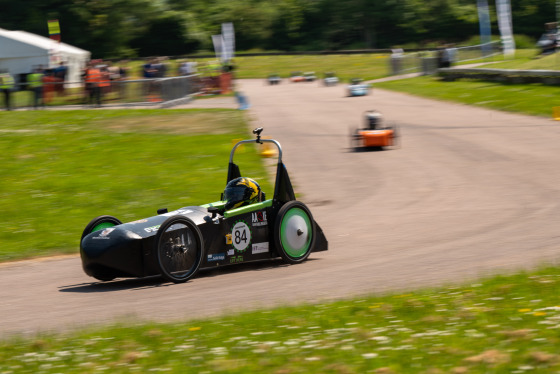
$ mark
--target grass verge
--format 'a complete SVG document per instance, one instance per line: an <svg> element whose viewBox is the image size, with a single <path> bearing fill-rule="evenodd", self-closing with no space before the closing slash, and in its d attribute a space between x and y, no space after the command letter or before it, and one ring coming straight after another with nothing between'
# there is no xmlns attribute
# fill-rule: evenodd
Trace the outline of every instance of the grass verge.
<svg viewBox="0 0 560 374"><path fill-rule="evenodd" d="M199 373L371 373L551 373L560 371L560 356L557 349L560 342L560 268L544 268L535 272L490 278L471 284L327 303L280 308L173 324L127 324L57 335L43 335L28 339L13 337L0 343L0 373L100 373L161 372L180 373L187 369Z"/></svg>
<svg viewBox="0 0 560 374"><path fill-rule="evenodd" d="M283 78L289 78L292 71L302 71L300 72L312 71L316 73L318 79L322 79L325 72L335 72L341 81L348 82L352 78L361 78L366 80L380 78L389 75L389 54L358 54L356 55L314 55L292 56L267 56L245 57L235 57L235 63L237 67L235 72L237 78L255 78L264 79L274 73L279 74Z"/></svg>
<svg viewBox="0 0 560 374"><path fill-rule="evenodd" d="M218 200L226 182L228 161L233 139L251 138L243 112L232 110L141 110L51 111L15 112L3 113L0 125L0 148L6 151L0 153L0 212L0 261L64 253L76 253L79 246L79 238L84 227L92 218L104 214L115 215L124 222L155 215L158 208L167 207L171 210L190 205L199 205ZM270 183L260 159L247 147L245 153L235 155L243 173L256 179L266 191L270 191Z"/></svg>
<svg viewBox="0 0 560 374"><path fill-rule="evenodd" d="M514 58L504 58L502 62L500 59L495 59L494 63L482 67L489 68L504 69L527 70L560 70L560 52L545 56L539 55L540 51L531 49L526 50L516 50Z"/></svg>
<svg viewBox="0 0 560 374"><path fill-rule="evenodd" d="M560 106L558 98L558 88L553 86L547 86L540 84L512 84L506 85L494 82L471 80L459 80L452 82L443 82L438 77L425 76L414 78L376 83L373 87L392 90L429 98L450 101L494 109L513 112L546 117L552 117L553 106Z"/></svg>

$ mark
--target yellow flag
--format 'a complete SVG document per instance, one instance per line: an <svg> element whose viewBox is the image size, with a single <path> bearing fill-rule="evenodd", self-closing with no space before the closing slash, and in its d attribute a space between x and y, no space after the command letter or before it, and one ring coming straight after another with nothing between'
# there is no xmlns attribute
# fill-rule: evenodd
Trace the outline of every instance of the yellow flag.
<svg viewBox="0 0 560 374"><path fill-rule="evenodd" d="M48 23L49 35L58 34L60 34L60 30L59 21L57 20L48 20Z"/></svg>

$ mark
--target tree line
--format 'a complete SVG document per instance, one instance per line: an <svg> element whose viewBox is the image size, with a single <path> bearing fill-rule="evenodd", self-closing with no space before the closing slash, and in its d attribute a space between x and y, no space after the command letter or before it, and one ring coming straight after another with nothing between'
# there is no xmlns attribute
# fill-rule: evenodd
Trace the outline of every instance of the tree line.
<svg viewBox="0 0 560 374"><path fill-rule="evenodd" d="M202 50L213 51L211 36L220 33L222 22L234 23L237 50L317 51L322 50L389 48L396 46L423 46L435 43L457 43L478 35L479 29L476 0L216 0L28 0L22 1L0 0L0 27L11 30L23 30L48 37L47 19L59 19L62 41L90 51L94 58L126 58L159 55L188 55ZM556 0L511 0L514 33L538 38L544 30L544 23L555 21ZM494 2L489 1L493 35L499 35Z"/></svg>

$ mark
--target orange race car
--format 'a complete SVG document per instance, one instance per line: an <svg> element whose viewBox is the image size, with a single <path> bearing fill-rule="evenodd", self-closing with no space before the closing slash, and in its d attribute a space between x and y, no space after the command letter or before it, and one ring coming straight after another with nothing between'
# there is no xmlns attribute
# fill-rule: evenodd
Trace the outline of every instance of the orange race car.
<svg viewBox="0 0 560 374"><path fill-rule="evenodd" d="M294 83L299 82L305 82L306 80L302 72L298 71L293 71L295 72L292 72L289 80Z"/></svg>
<svg viewBox="0 0 560 374"><path fill-rule="evenodd" d="M396 145L396 141L398 137L397 128L394 126L383 126L382 123L383 118L382 114L375 110L365 111L364 117L365 127L363 128L353 129L350 134L351 146L354 150L359 150L365 148L382 148Z"/></svg>

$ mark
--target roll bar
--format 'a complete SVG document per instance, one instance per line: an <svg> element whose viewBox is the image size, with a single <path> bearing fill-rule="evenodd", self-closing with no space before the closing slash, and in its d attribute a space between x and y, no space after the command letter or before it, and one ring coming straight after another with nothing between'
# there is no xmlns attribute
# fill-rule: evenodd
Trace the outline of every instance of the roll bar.
<svg viewBox="0 0 560 374"><path fill-rule="evenodd" d="M253 130L253 134L257 136L255 140L242 140L236 143L231 151L230 156L229 163L233 163L233 158L235 151L239 145L249 143L256 143L260 144L267 143L271 143L275 144L278 149L278 163L282 163L282 149L280 144L276 140L270 139L261 139L260 135L264 128L260 127Z"/></svg>
<svg viewBox="0 0 560 374"><path fill-rule="evenodd" d="M235 144L230 154L228 169L227 181L226 183L238 177L241 177L241 173L238 166L233 161L234 153L238 146L242 144L253 143L263 144L264 143L273 143L278 148L278 158L273 200L277 202L286 202L296 200L292 185L286 168L282 161L282 149L280 144L276 140L270 139L261 139L260 135L264 128L255 128L252 133L256 135L256 139L252 140L241 140Z"/></svg>

